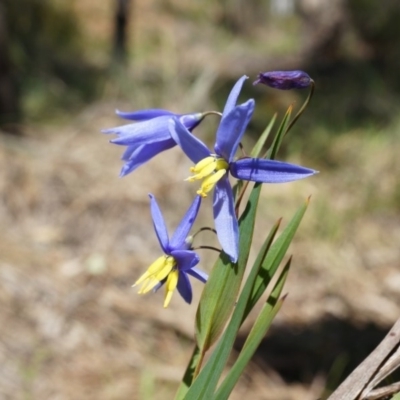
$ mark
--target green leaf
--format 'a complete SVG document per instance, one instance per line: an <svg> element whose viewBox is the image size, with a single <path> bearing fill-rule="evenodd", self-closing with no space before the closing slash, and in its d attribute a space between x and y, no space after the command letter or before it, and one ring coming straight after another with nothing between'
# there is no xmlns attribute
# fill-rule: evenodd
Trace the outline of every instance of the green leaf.
<svg viewBox="0 0 400 400"><path fill-rule="evenodd" d="M292 106L289 106L288 110L287 110L279 128L277 133L271 146L264 156L264 158L268 158L273 159L275 158L280 147L286 132L290 119L293 108Z"/></svg>
<svg viewBox="0 0 400 400"><path fill-rule="evenodd" d="M271 229L261 248L253 265L251 271L249 275L246 283L251 284L253 289L255 281L260 274L263 274L262 267L265 259L272 244L278 230L280 226L282 219L279 219L274 225ZM251 295L249 292L249 296L244 299L242 293L238 301L245 301L247 304ZM243 323L246 318L248 314L245 310L242 322Z"/></svg>
<svg viewBox="0 0 400 400"><path fill-rule="evenodd" d="M223 328L232 311L232 307L236 300L237 293L240 287L240 282L237 265L231 263L225 254L221 252L221 256L218 259L213 268L208 281L203 290L196 315L196 340L199 347L203 353L215 342Z"/></svg>
<svg viewBox="0 0 400 400"><path fill-rule="evenodd" d="M195 380L185 396L185 400L200 400L211 399L215 390L234 343L237 333L241 324L243 314L245 307L245 303L241 301L241 304L238 303L235 308L231 319L226 329L214 349L208 361ZM251 287L249 287L247 291L248 296L250 293Z"/></svg>
<svg viewBox="0 0 400 400"><path fill-rule="evenodd" d="M199 362L200 358L200 350L198 346L196 345L193 352L192 356L188 365L181 383L176 394L175 399L175 400L179 400L184 399L185 396L189 388L192 383L193 377L194 372Z"/></svg>
<svg viewBox="0 0 400 400"><path fill-rule="evenodd" d="M274 288L266 303L265 303L254 324L241 351L239 356L215 394L213 400L224 400L228 398L235 385L239 379L246 366L251 359L264 337L272 322L283 303L284 299L285 298L278 300L280 296L290 268L291 257L286 264L276 283Z"/></svg>
<svg viewBox="0 0 400 400"><path fill-rule="evenodd" d="M278 114L274 114L274 115L270 122L261 135L258 140L251 152L250 155L253 158L257 158L261 152L264 145L275 123Z"/></svg>
<svg viewBox="0 0 400 400"><path fill-rule="evenodd" d="M253 234L256 210L262 184L255 184L245 209L240 219L240 250L238 264L231 266L219 266L233 271L236 266L236 282L234 277L227 275L230 280L229 284L219 281L213 283L214 294L210 289L207 295L202 294L197 315L204 317L202 321L196 320L199 331L197 335L198 344L203 354L203 349L210 345L211 341L217 339L233 309L233 314L230 323L219 341L206 365L195 380L186 395L185 400L198 400L211 398L234 342L236 335L241 323L243 313L246 305L245 301L238 302L234 308L234 305L244 271L246 266ZM228 307L225 303L222 308L217 301L224 302L224 296L233 297L231 292L235 293L234 300ZM247 280L241 295L246 297L250 295L253 283L249 284ZM224 271L214 270L213 274L219 277ZM222 315L223 323L215 316ZM223 285L222 292L220 286Z"/></svg>
<svg viewBox="0 0 400 400"><path fill-rule="evenodd" d="M230 353L240 326L245 317L265 290L267 282L264 269L272 265L269 277L276 271L275 264L280 263L289 245L307 207L308 202L298 210L298 211L280 236L270 248L265 257L258 255L257 260L264 259L260 269L258 270L259 261L256 261L247 279L239 298L230 321L224 333L220 339L208 361L188 391L185 398L187 400L199 400L212 398L212 397ZM262 250L267 251L269 239L268 237L263 246ZM275 226L271 231L269 236L273 239Z"/></svg>
<svg viewBox="0 0 400 400"><path fill-rule="evenodd" d="M257 276L244 314L244 318L246 317L262 295L275 273L285 255L288 248L295 234L304 215L309 203L309 198L301 207L300 207L282 233L270 248L263 262L258 275Z"/></svg>
<svg viewBox="0 0 400 400"><path fill-rule="evenodd" d="M239 220L239 258L236 264L231 263L226 254L222 253L213 268L208 281L203 290L196 316L196 337L197 343L203 354L218 338L232 312L240 287L249 254L254 228L257 206L261 188L261 184L255 184L245 209L242 214Z"/></svg>

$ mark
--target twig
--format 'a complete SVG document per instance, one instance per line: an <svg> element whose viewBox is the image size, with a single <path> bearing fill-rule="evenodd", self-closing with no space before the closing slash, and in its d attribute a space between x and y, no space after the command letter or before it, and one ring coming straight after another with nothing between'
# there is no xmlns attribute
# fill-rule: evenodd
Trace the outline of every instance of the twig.
<svg viewBox="0 0 400 400"><path fill-rule="evenodd" d="M400 382L398 382L382 388L379 388L372 391L365 397L362 399L369 400L377 400L386 398L395 394L399 392L400 392Z"/></svg>
<svg viewBox="0 0 400 400"><path fill-rule="evenodd" d="M399 382L386 387L373 390L373 388L400 366L400 317L387 335L374 351L359 365L327 400L365 400L382 399L391 394L397 393L400 389Z"/></svg>

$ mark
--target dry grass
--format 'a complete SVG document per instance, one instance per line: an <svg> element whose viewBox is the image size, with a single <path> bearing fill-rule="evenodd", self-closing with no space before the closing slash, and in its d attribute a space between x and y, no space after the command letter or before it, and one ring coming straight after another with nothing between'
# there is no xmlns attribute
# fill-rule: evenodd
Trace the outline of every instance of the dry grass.
<svg viewBox="0 0 400 400"><path fill-rule="evenodd" d="M189 163L177 149L160 156L124 180L118 178L121 148L107 144L107 138L98 134L99 130L119 123L112 115L114 107L130 108L116 100L122 85L132 85L134 108L156 105L178 110L213 107L208 94L216 78L215 71L228 60L237 57L237 41L223 54L219 48L230 38L218 37L218 46L211 48L207 44L217 30L204 31L204 40L198 40L194 49L194 27L184 17L175 29L188 29L187 43L178 46L176 33L162 37L160 21L171 23L158 2L138 1L134 15L136 52L131 79L106 87L103 100L69 119L68 123L51 126L28 126L28 136L16 139L2 136L0 146L0 275L0 363L0 397L6 399L97 399L165 399L172 398L192 349L194 313L202 285L196 284L194 305L188 306L176 295L167 311L161 308L162 293L139 297L130 285L159 253L149 214L147 192L153 192L159 200L172 231L193 197L193 188L183 183ZM371 321L386 327L400 315L400 248L399 187L398 178L400 145L398 135L382 133L375 137L363 132L353 132L325 145L326 157L339 166L332 171L294 155L288 160L321 169L319 175L308 180L265 188L258 220L255 248L274 221L282 215L286 222L305 198L312 195L310 208L291 251L295 257L287 288L290 295L274 326L307 326L329 314L363 324ZM252 363L231 398L280 399L313 400L323 391L325 376L315 376L310 384L287 384L273 371ZM98 24L92 21L87 28L99 43L90 50L100 62L108 25L105 19L107 5L87 1L74 3L83 15L97 15ZM165 82L156 94L143 92L140 81L149 65L159 67ZM196 77L196 82L186 89L176 72L179 68ZM152 37L162 41L161 54L144 52ZM209 206L201 210L198 226L211 224ZM209 269L215 255L203 252L202 267ZM159 28L150 33L151 22ZM184 11L194 15L199 11L191 9Z"/></svg>
<svg viewBox="0 0 400 400"><path fill-rule="evenodd" d="M3 137L0 148L2 229L0 235L1 268L0 295L3 311L1 315L1 393L4 399L40 398L75 399L170 398L181 376L192 346L194 306L187 306L176 295L167 311L161 308L162 294L139 297L130 285L159 252L151 225L146 194L151 191L159 198L172 230L181 216L183 204L189 204L192 193L177 177L184 177L189 164L178 150L162 155L134 174L118 180L120 148L107 144L107 138L98 134L100 128L115 124L108 105L98 105L79 115L70 127L36 127L28 137L17 139ZM265 188L257 228L261 234L281 214L287 221L304 198L311 194L313 198L309 211L292 250L295 261L287 288L290 295L276 323L307 326L327 314L360 322L374 321L387 327L399 314L400 278L398 268L400 231L397 210L386 206L389 197L393 198L393 168L398 162L399 143L388 139L366 141L359 135L350 135L330 144L331 152L341 154L348 149L344 141L357 148L357 157L342 159L342 167L305 181ZM255 398L279 398L313 399L320 391L324 382L317 379L311 388L296 385L288 387L273 372L268 379L263 370L253 364L242 380L233 399L239 398L244 390ZM375 189L375 212L364 189L372 185ZM208 209L204 206L198 226L209 223ZM201 265L206 268L215 255L206 253ZM369 161L371 152L378 154L372 167ZM195 305L202 288L197 284Z"/></svg>

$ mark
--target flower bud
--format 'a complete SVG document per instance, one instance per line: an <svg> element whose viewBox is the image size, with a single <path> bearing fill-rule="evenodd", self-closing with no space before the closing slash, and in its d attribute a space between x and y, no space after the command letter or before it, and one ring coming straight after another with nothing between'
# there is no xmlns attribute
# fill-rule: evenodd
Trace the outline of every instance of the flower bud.
<svg viewBox="0 0 400 400"><path fill-rule="evenodd" d="M260 73L258 76L257 80L253 82L253 85L260 83L264 84L273 88L284 90L297 89L301 89L306 88L310 86L312 80L308 74L304 72L299 70L293 71L275 71Z"/></svg>
<svg viewBox="0 0 400 400"><path fill-rule="evenodd" d="M204 118L204 113L193 113L191 114L184 114L179 117L180 120L185 127L190 131L191 131L200 124L200 123Z"/></svg>

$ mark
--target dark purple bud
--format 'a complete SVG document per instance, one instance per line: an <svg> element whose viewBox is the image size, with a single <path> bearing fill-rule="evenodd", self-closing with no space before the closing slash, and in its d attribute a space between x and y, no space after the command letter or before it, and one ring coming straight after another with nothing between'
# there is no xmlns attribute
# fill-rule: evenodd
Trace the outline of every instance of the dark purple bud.
<svg viewBox="0 0 400 400"><path fill-rule="evenodd" d="M311 83L311 79L309 75L305 72L298 70L293 71L275 71L260 73L258 76L257 80L253 82L253 85L260 83L264 84L273 88L284 90L297 89L301 89L309 87Z"/></svg>

